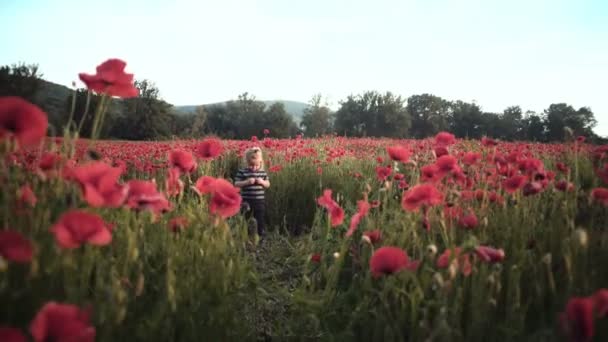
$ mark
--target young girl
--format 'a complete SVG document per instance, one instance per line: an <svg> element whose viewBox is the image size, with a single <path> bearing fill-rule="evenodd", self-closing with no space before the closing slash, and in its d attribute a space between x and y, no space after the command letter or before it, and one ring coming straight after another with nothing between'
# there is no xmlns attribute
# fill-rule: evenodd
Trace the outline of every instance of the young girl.
<svg viewBox="0 0 608 342"><path fill-rule="evenodd" d="M264 165L263 161L262 152L259 147L253 147L247 150L244 157L246 167L239 169L235 177L235 186L241 188L241 194L243 201L248 204L253 213L253 215L257 222L258 235L262 238L266 236L265 221L265 189L269 188L270 184L267 173L264 169Z"/></svg>

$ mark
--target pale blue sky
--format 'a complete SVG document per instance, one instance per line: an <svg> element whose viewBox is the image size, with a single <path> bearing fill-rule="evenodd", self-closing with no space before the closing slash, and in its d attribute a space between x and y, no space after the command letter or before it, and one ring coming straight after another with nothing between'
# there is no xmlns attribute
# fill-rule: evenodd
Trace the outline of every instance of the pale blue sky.
<svg viewBox="0 0 608 342"><path fill-rule="evenodd" d="M591 107L598 121L596 132L608 136L608 1L600 0L519 0L501 1L483 0L355 1L310 0L232 1L129 1L125 0L87 1L0 0L0 65L21 61L38 63L48 80L67 85L76 80L78 72L93 72L96 65L110 57L123 58L128 64L127 69L138 77L154 81L167 101L178 105L206 103L227 100L247 91L262 99L287 99L307 102L314 93L323 93L333 106L350 94L369 90L389 91L406 96L428 92L452 100L476 101L485 111L501 111L509 105L520 105L525 110L541 111L556 101Z"/></svg>

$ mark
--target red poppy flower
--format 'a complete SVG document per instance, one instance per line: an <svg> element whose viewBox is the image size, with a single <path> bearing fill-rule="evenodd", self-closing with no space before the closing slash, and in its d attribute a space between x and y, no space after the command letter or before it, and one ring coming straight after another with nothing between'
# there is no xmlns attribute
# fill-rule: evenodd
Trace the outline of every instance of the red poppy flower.
<svg viewBox="0 0 608 342"><path fill-rule="evenodd" d="M432 206L437 205L442 203L443 199L443 195L440 191L435 188L435 186L429 183L421 184L415 186L405 193L403 197L402 204L403 209L409 211L416 211L422 206Z"/></svg>
<svg viewBox="0 0 608 342"><path fill-rule="evenodd" d="M517 191L524 186L525 183L527 179L525 176L519 175L515 175L503 181L503 187L505 191L509 193L513 193Z"/></svg>
<svg viewBox="0 0 608 342"><path fill-rule="evenodd" d="M66 170L66 178L76 180L80 185L86 202L93 207L118 207L122 205L127 195L127 188L116 183L122 174L121 168L115 168L101 161L97 161Z"/></svg>
<svg viewBox="0 0 608 342"><path fill-rule="evenodd" d="M408 161L410 157L410 151L406 147L396 145L398 146L391 146L387 147L387 151L391 159L395 161L399 161L404 163Z"/></svg>
<svg viewBox="0 0 608 342"><path fill-rule="evenodd" d="M7 137L14 138L21 147L26 147L38 145L46 135L48 124L48 117L40 108L19 97L13 96L0 97L0 140Z"/></svg>
<svg viewBox="0 0 608 342"><path fill-rule="evenodd" d="M44 152L41 157L38 164L38 168L43 171L48 171L57 168L63 159L59 154L51 152Z"/></svg>
<svg viewBox="0 0 608 342"><path fill-rule="evenodd" d="M560 180L555 183L555 188L563 192L570 191L574 190L574 184L569 182L566 180Z"/></svg>
<svg viewBox="0 0 608 342"><path fill-rule="evenodd" d="M434 182L440 179L440 174L437 165L433 164L428 164L430 165L426 165L421 168L421 178L422 182Z"/></svg>
<svg viewBox="0 0 608 342"><path fill-rule="evenodd" d="M591 192L591 197L596 201L600 203L604 206L608 206L608 188L601 188L597 187L599 188L594 188Z"/></svg>
<svg viewBox="0 0 608 342"><path fill-rule="evenodd" d="M442 177L450 172L459 170L458 162L456 158L450 155L444 155L440 157L439 157L435 163L436 167L441 178Z"/></svg>
<svg viewBox="0 0 608 342"><path fill-rule="evenodd" d="M318 175L322 175L323 174L323 170L322 167L318 166L316 171Z"/></svg>
<svg viewBox="0 0 608 342"><path fill-rule="evenodd" d="M212 185L212 195L210 205L210 210L211 214L216 214L224 218L230 217L235 215L239 212L242 199L239 192L239 189L235 187L229 182L224 179L219 178L214 181Z"/></svg>
<svg viewBox="0 0 608 342"><path fill-rule="evenodd" d="M593 296L595 310L598 316L602 318L608 317L608 289L599 289Z"/></svg>
<svg viewBox="0 0 608 342"><path fill-rule="evenodd" d="M265 135L271 134L270 133L269 129L264 129L263 132L264 136Z"/></svg>
<svg viewBox="0 0 608 342"><path fill-rule="evenodd" d="M323 195L318 198L317 201L318 204L328 210L329 214L330 214L331 224L334 227L342 224L344 217L344 210L331 198L332 190L330 189L325 189Z"/></svg>
<svg viewBox="0 0 608 342"><path fill-rule="evenodd" d="M184 229L188 226L188 220L184 217L174 217L168 222L168 226L171 231L175 233L176 233Z"/></svg>
<svg viewBox="0 0 608 342"><path fill-rule="evenodd" d="M542 183L534 181L536 182L530 182L525 184L522 192L524 196L529 196L534 195L540 193L543 189Z"/></svg>
<svg viewBox="0 0 608 342"><path fill-rule="evenodd" d="M603 182L604 183L608 184L608 163L606 163L605 165L604 163L603 169L598 169L596 172L598 176Z"/></svg>
<svg viewBox="0 0 608 342"><path fill-rule="evenodd" d="M96 67L96 74L92 75L84 73L79 74L80 79L85 83L88 89L99 94L105 94L116 97L125 98L137 97L139 94L139 90L133 85L133 74L124 73L124 68L126 67L126 63L119 59L108 59L108 60Z"/></svg>
<svg viewBox="0 0 608 342"><path fill-rule="evenodd" d="M197 166L197 164L193 156L190 152L184 150L178 149L176 150L172 150L169 154L169 166L177 168L183 173L189 173L195 170Z"/></svg>
<svg viewBox="0 0 608 342"><path fill-rule="evenodd" d="M152 181L132 180L127 183L128 190L126 202L126 206L135 210L149 210L157 214L167 211L171 209L171 205L170 203L163 194L158 192L156 184Z"/></svg>
<svg viewBox="0 0 608 342"><path fill-rule="evenodd" d="M478 220L474 212L471 211L466 214L460 217L458 222L460 226L467 229L472 229L478 226Z"/></svg>
<svg viewBox="0 0 608 342"><path fill-rule="evenodd" d="M37 202L37 198L33 191L29 185L30 184L27 184L23 186L18 190L19 198L19 204L22 205L27 205L31 207L35 206Z"/></svg>
<svg viewBox="0 0 608 342"><path fill-rule="evenodd" d="M320 263L321 261L321 255L317 253L316 253L312 255L311 254L310 261L316 263Z"/></svg>
<svg viewBox="0 0 608 342"><path fill-rule="evenodd" d="M438 146L436 147L435 147L433 151L434 151L436 157L438 158L442 156L450 154L447 148L443 146Z"/></svg>
<svg viewBox="0 0 608 342"><path fill-rule="evenodd" d="M569 167L565 164L561 162L557 162L556 165L557 170L565 174L567 174L569 171Z"/></svg>
<svg viewBox="0 0 608 342"><path fill-rule="evenodd" d="M0 326L0 341L7 342L27 342L27 338L25 336L19 329L10 327Z"/></svg>
<svg viewBox="0 0 608 342"><path fill-rule="evenodd" d="M25 238L21 233L9 230L0 230L0 256L7 260L18 263L26 263L31 261L33 253L33 247L30 241Z"/></svg>
<svg viewBox="0 0 608 342"><path fill-rule="evenodd" d="M480 153L472 152L467 152L462 159L462 162L466 165L472 165L476 164L480 159L481 161L481 155Z"/></svg>
<svg viewBox="0 0 608 342"><path fill-rule="evenodd" d="M168 170L165 182L165 190L168 196L177 196L183 191L184 185L183 181L180 178L180 172L178 168L172 168Z"/></svg>
<svg viewBox="0 0 608 342"><path fill-rule="evenodd" d="M437 145L444 146L448 146L453 144L457 141L454 135L447 132L439 132L435 137L435 144Z"/></svg>
<svg viewBox="0 0 608 342"><path fill-rule="evenodd" d="M348 232L347 230L346 236L348 237L352 235L356 229L361 219L367 215L370 209L370 207L369 203L365 200L358 200L357 203L358 211L352 216Z"/></svg>
<svg viewBox="0 0 608 342"><path fill-rule="evenodd" d="M377 278L383 275L389 275L401 271L407 267L409 259L405 251L397 247L385 246L376 250L370 259L370 267L373 277Z"/></svg>
<svg viewBox="0 0 608 342"><path fill-rule="evenodd" d="M208 176L201 176L196 182L194 186L193 185L193 190L199 194L200 195L211 193L213 189L212 185L216 179L212 177Z"/></svg>
<svg viewBox="0 0 608 342"><path fill-rule="evenodd" d="M454 255L452 258L452 249L446 249L438 258L436 264L438 268L444 269L449 267L451 263L455 264L458 270L465 276L471 275L472 270L472 266L470 262L470 257L468 253L462 253L461 248L457 247L453 249Z"/></svg>
<svg viewBox="0 0 608 342"><path fill-rule="evenodd" d="M398 184L398 188L402 190L406 190L409 189L409 185L405 179L401 179Z"/></svg>
<svg viewBox="0 0 608 342"><path fill-rule="evenodd" d="M576 297L570 299L567 304L565 312L561 314L560 318L563 329L572 341L582 342L583 341L591 341L594 334L594 324L593 309L594 303L592 298L586 298Z"/></svg>
<svg viewBox="0 0 608 342"><path fill-rule="evenodd" d="M485 246L477 246L475 249L476 255L482 260L488 263L496 263L501 262L505 259L505 254L503 249L496 249L491 247Z"/></svg>
<svg viewBox="0 0 608 342"><path fill-rule="evenodd" d="M576 140L578 143L582 143L585 142L586 138L583 136L578 136L577 135Z"/></svg>
<svg viewBox="0 0 608 342"><path fill-rule="evenodd" d="M483 146L495 146L499 144L494 140L490 138L484 136L483 138L482 136L481 142Z"/></svg>
<svg viewBox="0 0 608 342"><path fill-rule="evenodd" d="M217 139L213 138L207 138L197 145L196 149L196 153L199 158L206 160L210 160L222 154L223 148L221 141Z"/></svg>
<svg viewBox="0 0 608 342"><path fill-rule="evenodd" d="M378 229L374 229L376 230L372 230L363 232L363 236L365 236L369 239L372 244L375 244L381 241L382 237L382 232Z"/></svg>
<svg viewBox="0 0 608 342"><path fill-rule="evenodd" d="M389 176L390 176L392 172L392 168L389 166L384 167L382 166L377 166L375 170L376 170L376 174L379 181L386 181Z"/></svg>
<svg viewBox="0 0 608 342"><path fill-rule="evenodd" d="M111 225L105 222L98 215L79 210L72 210L65 213L61 216L56 224L50 228L55 237L57 243L61 248L71 249L79 247L85 243L93 245L102 246L109 244L112 240L111 229Z"/></svg>
<svg viewBox="0 0 608 342"><path fill-rule="evenodd" d="M94 342L96 331L90 322L90 314L88 310L83 310L74 305L49 302L42 307L33 320L30 326L30 331L32 336L36 342L53 341L65 341Z"/></svg>
<svg viewBox="0 0 608 342"><path fill-rule="evenodd" d="M277 173L275 172L280 172L282 169L283 168L282 165L273 165L275 166L271 166L268 170L270 172Z"/></svg>

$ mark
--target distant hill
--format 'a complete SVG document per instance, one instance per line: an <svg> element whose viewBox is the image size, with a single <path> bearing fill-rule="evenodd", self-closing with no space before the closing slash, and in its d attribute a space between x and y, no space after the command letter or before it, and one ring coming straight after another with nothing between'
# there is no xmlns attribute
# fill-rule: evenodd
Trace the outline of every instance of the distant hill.
<svg viewBox="0 0 608 342"><path fill-rule="evenodd" d="M62 123L63 118L66 114L66 104L69 97L73 94L73 90L65 86L44 80L42 80L40 89L36 95L36 101L49 115L49 119L54 123ZM308 107L308 104L296 101L280 100L274 100L272 101L263 101L268 107L276 102L280 102L284 104L287 113L293 117L295 122L299 124L306 108ZM182 105L173 107L175 114L186 114L195 112L196 105ZM204 106L219 105L225 104L226 102L204 104ZM114 106L119 106L119 101L112 101Z"/></svg>
<svg viewBox="0 0 608 342"><path fill-rule="evenodd" d="M305 103L296 101L280 100L274 100L270 101L263 101L266 105L268 107L277 102L283 103L285 107L286 112L291 115L296 123L300 122L305 110L309 105ZM175 111L179 113L189 114L194 112L197 106L198 105L184 105L180 106L174 106ZM205 104L202 106L224 105L227 103L225 102L214 103Z"/></svg>

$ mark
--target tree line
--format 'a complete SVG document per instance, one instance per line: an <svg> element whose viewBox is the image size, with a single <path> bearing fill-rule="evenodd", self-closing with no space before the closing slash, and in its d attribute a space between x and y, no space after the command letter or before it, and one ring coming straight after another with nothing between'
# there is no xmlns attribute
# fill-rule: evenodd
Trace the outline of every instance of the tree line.
<svg viewBox="0 0 608 342"><path fill-rule="evenodd" d="M132 99L113 100L107 114L101 137L106 138L134 140L153 140L173 138L196 138L211 134L225 138L248 139L254 136L263 136L265 128L270 130L272 136L279 138L292 137L299 133L311 137L333 134L356 137L424 138L432 136L441 131L449 131L461 138L480 138L484 136L505 140L522 140L543 142L562 141L570 135L583 135L595 141L603 140L592 132L596 122L593 111L587 107L576 108L566 103L552 103L541 113L529 111L524 112L519 106L508 107L501 113L484 112L478 104L462 101L450 101L431 94L413 95L407 98L389 92L383 93L371 91L349 96L341 102L339 107L334 113L319 94L313 96L299 123L295 122L293 116L287 113L283 104L278 102L268 106L247 92L225 103L197 107L193 113L180 113L170 104L163 100L156 85L148 80L136 80L135 85L140 91L140 96ZM63 100L51 100L41 95L43 82L37 65L21 64L0 67L0 96L13 95L21 96L47 110L51 124L57 133L68 124L81 128L81 136L89 136L94 111L101 97L90 93L85 89L77 89L66 94Z"/></svg>

